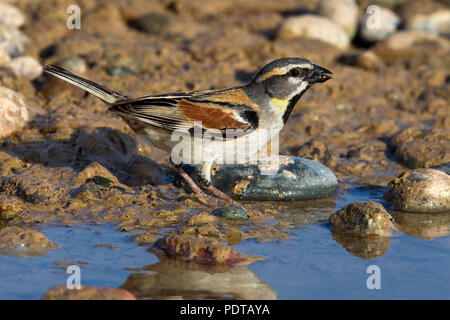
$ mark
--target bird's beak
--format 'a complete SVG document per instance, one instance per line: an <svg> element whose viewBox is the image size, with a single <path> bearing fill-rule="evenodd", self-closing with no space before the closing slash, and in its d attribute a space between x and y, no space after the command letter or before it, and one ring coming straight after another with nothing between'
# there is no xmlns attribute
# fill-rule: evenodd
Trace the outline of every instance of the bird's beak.
<svg viewBox="0 0 450 320"><path fill-rule="evenodd" d="M313 68L310 72L307 79L310 84L319 83L325 82L326 81L332 78L330 75L332 72L322 67L313 64Z"/></svg>

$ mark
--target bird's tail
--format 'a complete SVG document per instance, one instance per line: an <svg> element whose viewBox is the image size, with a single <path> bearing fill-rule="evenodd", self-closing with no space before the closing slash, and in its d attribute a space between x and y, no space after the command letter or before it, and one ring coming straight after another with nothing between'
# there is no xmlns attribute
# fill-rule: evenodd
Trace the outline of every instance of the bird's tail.
<svg viewBox="0 0 450 320"><path fill-rule="evenodd" d="M44 68L44 72L45 72L61 79L83 89L84 90L94 95L104 101L110 104L113 104L119 101L127 99L127 97L119 93L113 91L99 84L81 77L63 68L53 65L49 65Z"/></svg>

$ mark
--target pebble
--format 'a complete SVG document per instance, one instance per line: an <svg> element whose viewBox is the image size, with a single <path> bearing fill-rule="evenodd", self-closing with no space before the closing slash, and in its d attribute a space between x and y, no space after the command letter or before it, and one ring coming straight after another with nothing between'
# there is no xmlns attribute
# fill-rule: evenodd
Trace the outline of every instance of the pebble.
<svg viewBox="0 0 450 320"><path fill-rule="evenodd" d="M450 162L450 132L446 130L421 130L410 128L408 128L397 135L393 138L392 145L397 145L395 153L396 159L412 169L419 168L426 168Z"/></svg>
<svg viewBox="0 0 450 320"><path fill-rule="evenodd" d="M389 183L384 194L384 198L389 204L392 209L401 211L410 212L432 213L437 212L446 212L450 211L450 176L441 171L433 169L417 169L405 172Z"/></svg>
<svg viewBox="0 0 450 320"><path fill-rule="evenodd" d="M126 290L119 288L110 288L91 286L83 286L76 290L70 289L65 285L59 285L47 291L42 298L42 300L136 300L136 298L133 294Z"/></svg>
<svg viewBox="0 0 450 320"><path fill-rule="evenodd" d="M399 26L400 26L401 20L395 13L388 9L379 7L379 14L372 11L366 12L361 21L360 25L359 34L362 39L367 42L374 42L386 39L392 34L395 33ZM379 20L376 19L379 17Z"/></svg>
<svg viewBox="0 0 450 320"><path fill-rule="evenodd" d="M350 44L350 36L345 32L341 26L327 18L308 14L304 15L294 16L286 19L281 25L277 35L277 39L285 39L306 38L318 40L335 46L341 49L346 49Z"/></svg>
<svg viewBox="0 0 450 320"><path fill-rule="evenodd" d="M48 250L57 248L57 245L52 242L41 233L29 230L23 230L17 227L4 227L0 229L0 254L20 256L38 256L47 254Z"/></svg>
<svg viewBox="0 0 450 320"><path fill-rule="evenodd" d="M197 263L204 266L207 265L227 265L231 266L239 263L248 262L255 259L252 256L239 252L215 239L203 238L199 238L195 236L187 235L181 235L174 233L157 240L154 246L150 249L153 253L181 261Z"/></svg>
<svg viewBox="0 0 450 320"><path fill-rule="evenodd" d="M400 15L404 21L404 25L406 29L410 30L423 31L431 33L438 34L445 36L450 36L450 11L449 7L439 2L430 0L423 1L413 1L402 6L399 10Z"/></svg>
<svg viewBox="0 0 450 320"><path fill-rule="evenodd" d="M355 34L357 29L358 21L358 6L354 0L323 0L319 2L319 6L318 13L323 16L328 18L336 23L341 26L346 33L352 38Z"/></svg>
<svg viewBox="0 0 450 320"><path fill-rule="evenodd" d="M214 210L214 214L225 219L237 221L245 221L249 219L249 217L245 211L245 210L237 206L227 205L220 209Z"/></svg>
<svg viewBox="0 0 450 320"><path fill-rule="evenodd" d="M126 170L130 173L135 176L135 180L140 180L145 179L147 183L154 184L152 185L164 184L168 178L164 174L162 169L160 165L155 161L147 157L143 156L136 156L135 158L131 159L127 166Z"/></svg>
<svg viewBox="0 0 450 320"><path fill-rule="evenodd" d="M18 93L10 89L4 87L0 87L0 138L5 137L18 130L22 128L30 119L30 113L28 108L25 102L23 97Z"/></svg>
<svg viewBox="0 0 450 320"><path fill-rule="evenodd" d="M415 44L422 43L432 43L436 45L445 49L449 49L450 45L449 41L444 38L440 37L436 35L425 32L419 31L400 31L395 33L385 40L383 44L387 49L394 50L405 50L413 48Z"/></svg>
<svg viewBox="0 0 450 320"><path fill-rule="evenodd" d="M12 69L16 75L25 77L32 80L38 77L42 74L43 68L35 58L28 56L22 56L13 59L5 65Z"/></svg>
<svg viewBox="0 0 450 320"><path fill-rule="evenodd" d="M86 131L82 131L76 141L76 147L79 148L77 155L79 161L97 162L107 168L126 167L133 156L137 153L137 149L135 141L128 135L112 128L101 127Z"/></svg>
<svg viewBox="0 0 450 320"><path fill-rule="evenodd" d="M4 25L0 25L0 47L4 48L11 57L15 57L23 55L30 45L30 39L18 29L16 27Z"/></svg>
<svg viewBox="0 0 450 320"><path fill-rule="evenodd" d="M217 222L217 218L216 217L205 212L201 212L203 213L196 214L190 217L188 221L188 225L191 226L196 226L210 223L214 223Z"/></svg>
<svg viewBox="0 0 450 320"><path fill-rule="evenodd" d="M0 2L0 24L13 26L16 27L21 27L25 22L25 16L20 10L13 6L9 4L2 2Z"/></svg>
<svg viewBox="0 0 450 320"><path fill-rule="evenodd" d="M374 51L367 50L357 56L355 63L355 65L368 71L377 71L383 68L384 64L380 57L373 52Z"/></svg>
<svg viewBox="0 0 450 320"><path fill-rule="evenodd" d="M111 75L124 75L137 74L141 72L142 68L142 63L138 57L124 56L116 56L108 59L107 60L108 65L105 70Z"/></svg>
<svg viewBox="0 0 450 320"><path fill-rule="evenodd" d="M129 24L132 27L138 30L149 34L158 35L163 35L167 29L171 25L171 21L169 16L154 12L147 14L130 21Z"/></svg>
<svg viewBox="0 0 450 320"><path fill-rule="evenodd" d="M229 164L220 166L212 176L212 181L213 185L235 199L242 200L273 201L308 200L322 198L330 196L335 192L337 185L337 178L329 168L318 162L308 159L294 157L280 156L279 161L267 160L261 160L257 163Z"/></svg>
<svg viewBox="0 0 450 320"><path fill-rule="evenodd" d="M333 231L348 233L359 236L364 237L375 235L378 236L388 236L392 234L392 226L391 217L381 204L370 201L365 201L363 202L353 203L346 206L332 215L329 221Z"/></svg>
<svg viewBox="0 0 450 320"><path fill-rule="evenodd" d="M87 67L86 63L82 57L76 56L77 57L72 57L64 59L61 63L60 66L77 74L83 74L87 71Z"/></svg>
<svg viewBox="0 0 450 320"><path fill-rule="evenodd" d="M15 217L25 210L26 206L23 201L16 197L12 196L0 195L0 220L9 220Z"/></svg>

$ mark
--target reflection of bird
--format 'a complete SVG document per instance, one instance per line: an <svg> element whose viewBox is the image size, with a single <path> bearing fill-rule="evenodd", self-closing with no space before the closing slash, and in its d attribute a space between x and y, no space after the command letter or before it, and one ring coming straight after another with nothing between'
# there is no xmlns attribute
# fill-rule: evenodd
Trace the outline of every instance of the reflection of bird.
<svg viewBox="0 0 450 320"><path fill-rule="evenodd" d="M109 110L116 112L139 134L146 136L155 146L170 152L179 143L171 139L172 134L178 130L192 134L198 126L201 132L215 131L224 134L222 138L203 142L203 156L198 163L201 175L199 181L202 186L217 196L233 204L238 204L212 185L210 172L213 163L225 163L224 158L233 159L235 155L230 153L241 153L234 148L223 147L227 144L241 145L244 141L252 145L252 152L245 154L245 158L249 158L271 140L282 128L296 103L305 91L314 83L327 81L331 72L304 59L296 58L283 58L271 62L261 69L250 83L243 86L225 89L193 92L184 92L150 95L133 99L125 96L96 83L78 76L57 66L46 66L44 71L83 89L95 95L110 105ZM195 182L185 173L179 162L175 167L198 197L209 198ZM227 139L225 133L231 130L239 131L240 135ZM197 155L183 154L184 163ZM172 153L171 162L175 160ZM195 145L191 152L195 153Z"/></svg>

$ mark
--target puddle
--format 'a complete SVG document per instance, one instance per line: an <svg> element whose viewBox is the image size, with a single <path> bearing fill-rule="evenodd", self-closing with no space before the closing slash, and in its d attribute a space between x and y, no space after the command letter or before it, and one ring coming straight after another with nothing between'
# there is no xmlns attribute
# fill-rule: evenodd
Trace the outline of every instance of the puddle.
<svg viewBox="0 0 450 320"><path fill-rule="evenodd" d="M101 225L99 226L52 227L47 227L41 232L58 245L58 249L49 251L47 255L40 257L17 257L0 255L0 299L38 299L42 297L45 291L57 285L65 284L67 278L71 275L66 273L66 266L73 264L80 266L81 270L81 284L108 287L119 287L131 272L126 270L125 267L139 267L143 264L154 264L158 259L147 252L146 248L137 246L127 237L129 234L118 231L116 227L111 225Z"/></svg>
<svg viewBox="0 0 450 320"><path fill-rule="evenodd" d="M207 270L168 259L160 261L145 248L137 246L129 237L130 233L121 232L113 225L58 227L45 227L42 233L60 246L57 250L50 250L47 255L39 257L0 256L0 299L40 299L45 291L57 285L64 284L69 275L65 272L68 265L75 264L81 266L81 284L88 285L125 288L139 299L172 299L177 298L196 299L450 299L450 273L447 267L449 263L450 236L440 233L433 240L433 234L426 240L400 233L391 239L365 240L345 239L331 232L323 217L324 208L317 207L319 218L315 224L302 225L300 215L315 212L310 206L306 213L298 212L297 229L290 229L290 238L286 240L260 243L254 239L245 240L233 248L265 259L246 266ZM347 189L332 202L338 209L349 203L369 199L382 202L382 189L359 188ZM368 290L367 285L367 268L372 265L379 266L381 273L381 289Z"/></svg>

